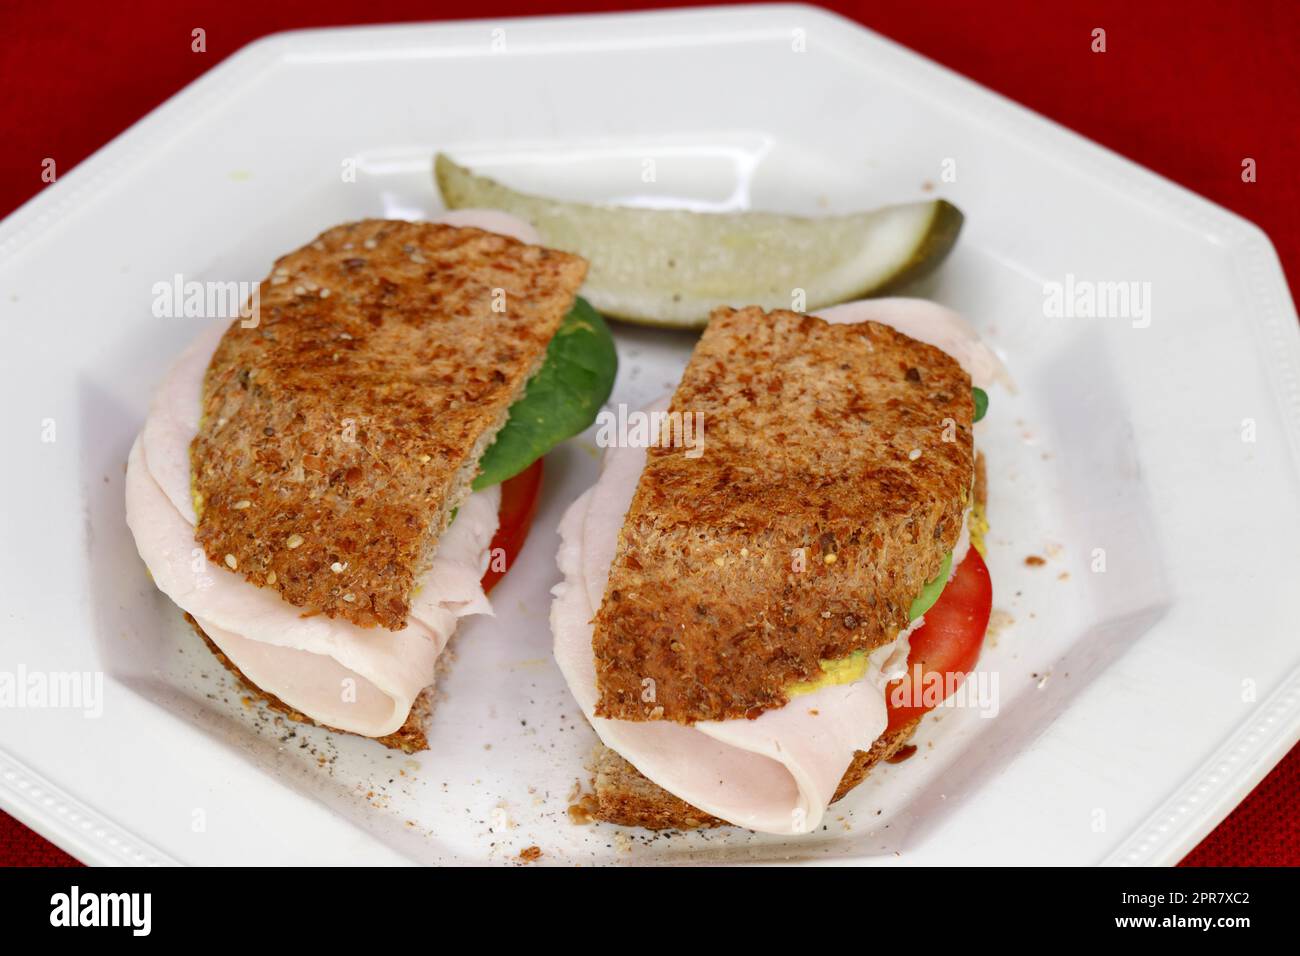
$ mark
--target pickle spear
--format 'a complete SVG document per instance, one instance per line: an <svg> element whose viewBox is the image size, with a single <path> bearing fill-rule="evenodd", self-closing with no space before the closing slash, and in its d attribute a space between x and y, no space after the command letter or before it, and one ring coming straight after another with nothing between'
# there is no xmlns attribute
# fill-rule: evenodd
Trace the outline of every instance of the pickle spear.
<svg viewBox="0 0 1300 956"><path fill-rule="evenodd" d="M944 200L915 202L847 215L811 218L752 212L719 214L597 205L557 200L521 193L459 165L440 153L435 160L435 178L447 208L497 208L531 222L549 247L583 255L591 264L582 295L603 315L635 323L688 328L706 325L710 310L720 305L815 310L840 302L887 293L929 273L941 263L955 243L964 219L959 209Z"/></svg>

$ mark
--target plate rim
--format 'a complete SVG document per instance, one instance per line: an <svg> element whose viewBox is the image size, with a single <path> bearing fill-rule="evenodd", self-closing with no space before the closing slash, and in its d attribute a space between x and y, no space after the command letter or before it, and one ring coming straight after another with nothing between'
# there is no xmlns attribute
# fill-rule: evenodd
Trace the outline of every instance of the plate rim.
<svg viewBox="0 0 1300 956"><path fill-rule="evenodd" d="M1289 287L1270 238L1258 225L1127 158L842 15L808 4L760 4L725 7L309 28L272 33L252 41L171 96L0 221L0 266L21 248L56 226L69 210L84 208L99 187L156 143L208 112L207 104L320 39L385 35L388 43L414 32L455 33L478 27L562 23L596 26L639 21L717 22L764 17L771 23L796 13L850 46L887 47L913 73L934 73L983 97L984 113L1013 136L1040 142L1051 137L1079 169L1155 204L1180 220L1205 227L1222 238L1225 251L1243 273L1250 301L1249 315L1273 345L1266 357L1273 395L1284 419L1293 468L1300 466L1300 332ZM1267 699L1256 704L1209 761L1174 788L1168 799L1101 861L1102 865L1147 865L1175 863L1227 815L1300 738L1300 667L1295 667ZM173 865L179 860L123 827L14 756L0 743L0 807L85 863Z"/></svg>

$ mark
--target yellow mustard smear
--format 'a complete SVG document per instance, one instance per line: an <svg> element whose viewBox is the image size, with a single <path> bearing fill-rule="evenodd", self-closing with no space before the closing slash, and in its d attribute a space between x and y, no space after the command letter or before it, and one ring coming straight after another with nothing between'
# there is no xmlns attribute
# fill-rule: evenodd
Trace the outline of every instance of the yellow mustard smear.
<svg viewBox="0 0 1300 956"><path fill-rule="evenodd" d="M968 521L968 531L971 544L982 558L987 556L986 551L985 536L989 530L989 526L984 507L980 502L976 501L972 506Z"/></svg>
<svg viewBox="0 0 1300 956"><path fill-rule="evenodd" d="M791 698L814 692L826 687L852 683L860 679L865 675L868 665L868 651L857 649L844 658L818 661L824 676L814 680L791 683L786 689L786 695Z"/></svg>
<svg viewBox="0 0 1300 956"><path fill-rule="evenodd" d="M204 497L200 491L196 486L196 476L191 469L191 476L190 485L192 501L195 513L196 520L201 519L204 502Z"/></svg>
<svg viewBox="0 0 1300 956"><path fill-rule="evenodd" d="M195 466L193 448L191 443L188 455L190 462L190 486L192 502L196 518L196 522L202 518L204 498L197 486L198 470ZM197 434L202 433L206 419L206 409L201 406L201 410L198 423Z"/></svg>
<svg viewBox="0 0 1300 956"><path fill-rule="evenodd" d="M786 689L787 696L791 698L808 694L826 687L851 683L862 678L866 672L868 664L868 651L858 649L845 658L818 661L824 676L814 680L791 683ZM982 557L986 557L985 536L990 529L983 505L977 500L972 503L968 519L968 532L971 545Z"/></svg>

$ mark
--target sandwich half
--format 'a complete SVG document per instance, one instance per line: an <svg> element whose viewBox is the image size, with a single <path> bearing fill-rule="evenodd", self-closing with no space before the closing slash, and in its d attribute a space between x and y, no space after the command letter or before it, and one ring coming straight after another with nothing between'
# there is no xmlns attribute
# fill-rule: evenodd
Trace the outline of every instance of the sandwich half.
<svg viewBox="0 0 1300 956"><path fill-rule="evenodd" d="M482 584L498 522L502 480L528 466L547 446L533 416L516 411L564 370L564 350L590 332L595 374L568 384L572 405L547 435L554 442L588 425L613 383L612 345L597 316L572 319L587 264L579 257L539 247L528 225L498 214L459 213L452 224L370 220L338 226L281 259L259 289L259 306L252 318L210 328L182 355L157 393L128 460L126 518L154 582L177 605L220 660L268 702L295 718L366 736L408 751L422 749L437 660L462 616L492 612Z"/></svg>
<svg viewBox="0 0 1300 956"><path fill-rule="evenodd" d="M608 822L654 828L690 828L727 823L779 834L806 833L818 827L827 806L862 781L871 766L902 748L926 709L904 695L910 667L970 670L987 625L991 596L984 564L971 545L983 529L973 425L987 385L1004 374L994 354L950 311L917 300L877 300L836 307L821 317L755 308L715 310L671 400L646 410L665 426L651 447L607 450L600 480L570 507L561 525L560 569L551 616L557 660L577 701L603 743L596 757L596 816ZM667 436L682 415L700 422L703 440L686 452ZM938 622L925 636L927 612Z"/></svg>

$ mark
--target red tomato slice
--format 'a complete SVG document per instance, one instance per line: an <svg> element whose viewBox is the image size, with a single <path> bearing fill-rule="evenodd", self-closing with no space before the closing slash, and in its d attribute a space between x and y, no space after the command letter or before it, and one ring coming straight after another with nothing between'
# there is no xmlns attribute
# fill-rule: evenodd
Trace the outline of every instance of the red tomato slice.
<svg viewBox="0 0 1300 956"><path fill-rule="evenodd" d="M489 593L512 565L523 545L536 512L542 483L543 467L542 460L538 459L524 471L502 483L498 528L491 542L491 560L482 580L484 591Z"/></svg>
<svg viewBox="0 0 1300 956"><path fill-rule="evenodd" d="M992 602L991 580L985 562L972 546L937 601L924 616L924 624L911 634L908 674L888 686L886 699L889 711L888 733L918 717L942 702L976 665L990 618ZM913 687L919 665L921 692ZM895 701L902 701L910 706L895 706Z"/></svg>

